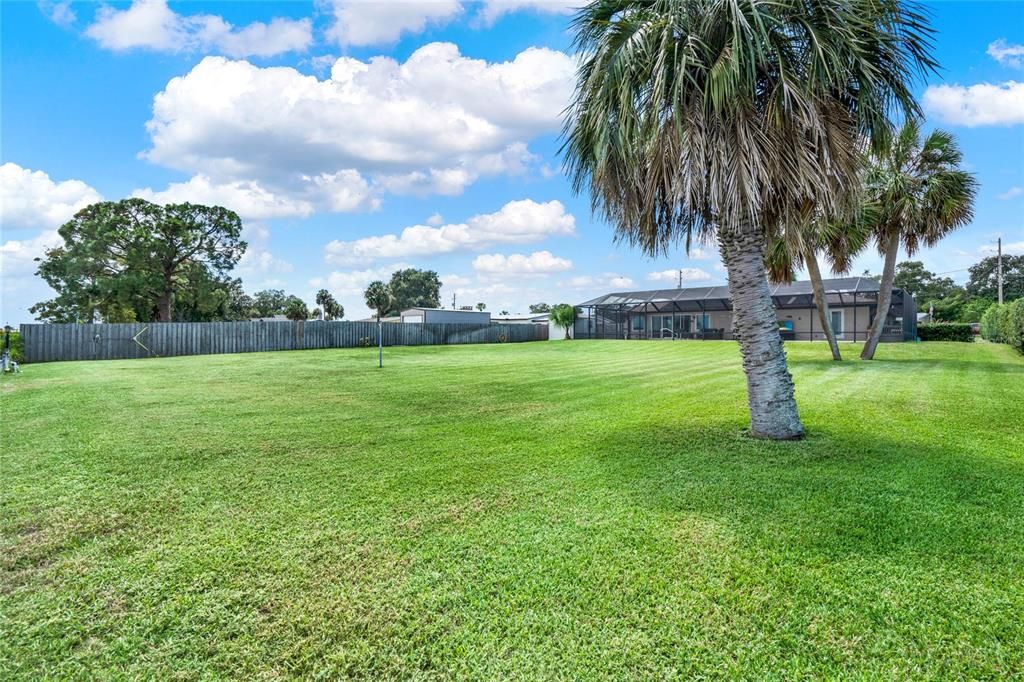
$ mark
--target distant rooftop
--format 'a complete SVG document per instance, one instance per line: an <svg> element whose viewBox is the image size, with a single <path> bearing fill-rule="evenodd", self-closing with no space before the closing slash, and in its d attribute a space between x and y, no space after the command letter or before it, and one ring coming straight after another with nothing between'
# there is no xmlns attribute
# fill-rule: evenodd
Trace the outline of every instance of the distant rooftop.
<svg viewBox="0 0 1024 682"><path fill-rule="evenodd" d="M687 304L709 310L731 308L731 294L728 285L666 289L609 293L594 299L578 304L577 307L616 306L634 307L651 304L652 308L660 309L664 303ZM880 284L874 279L865 277L848 277L822 280L827 293L838 295L860 293L878 293ZM798 281L787 284L771 285L771 296L778 301L792 305L805 301L813 295L811 281Z"/></svg>
<svg viewBox="0 0 1024 682"><path fill-rule="evenodd" d="M520 313L503 315L501 314L496 314L492 315L492 319L497 320L545 320L549 317L549 313L545 312L543 313Z"/></svg>
<svg viewBox="0 0 1024 682"><path fill-rule="evenodd" d="M412 307L404 310L401 312L416 311L443 311L449 313L472 313L477 314L490 312L486 310L481 311L474 308L472 309L456 309L439 307L435 308L431 307Z"/></svg>

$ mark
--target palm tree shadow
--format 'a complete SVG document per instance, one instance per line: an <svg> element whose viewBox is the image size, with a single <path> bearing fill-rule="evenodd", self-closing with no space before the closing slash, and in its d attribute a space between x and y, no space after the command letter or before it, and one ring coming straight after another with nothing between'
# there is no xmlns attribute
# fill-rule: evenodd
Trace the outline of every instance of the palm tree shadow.
<svg viewBox="0 0 1024 682"><path fill-rule="evenodd" d="M594 449L594 465L610 486L631 495L637 503L669 516L709 518L729 529L735 540L753 549L784 549L789 553L831 560L864 555L924 559L974 556L978 561L996 560L999 547L990 538L1024 542L1024 461L969 456L938 447L911 446L885 436L856 439L815 433L802 442L775 443L752 440L728 422L694 428L685 426L617 433Z"/></svg>
<svg viewBox="0 0 1024 682"><path fill-rule="evenodd" d="M847 371L869 371L873 368L889 367L895 370L902 368L925 369L933 368L951 372L960 371L979 370L986 373L1009 374L1024 374L1024 362L1018 363L1002 361L998 359L985 359L957 360L946 358L908 358L876 359L869 361L861 361L855 358L849 359L844 357L843 362L835 362L829 358L811 359L799 358L790 361L793 368L797 370L800 366L841 368Z"/></svg>

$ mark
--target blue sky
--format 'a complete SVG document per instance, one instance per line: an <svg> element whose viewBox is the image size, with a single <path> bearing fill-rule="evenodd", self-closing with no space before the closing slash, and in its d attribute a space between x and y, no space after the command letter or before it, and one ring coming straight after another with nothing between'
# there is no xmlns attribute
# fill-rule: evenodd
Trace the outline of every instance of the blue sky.
<svg viewBox="0 0 1024 682"><path fill-rule="evenodd" d="M2 62L0 189L2 193L2 322L14 324L31 321L27 308L50 293L34 275L33 258L56 239L54 230L78 208L93 201L138 195L164 202L188 200L226 205L242 215L251 249L237 270L248 291L281 287L310 301L321 285L333 291L352 319L367 314L360 292L367 282L405 265L434 269L442 276L444 304L485 302L492 311L522 312L530 302L578 302L608 291L674 286L679 267L692 285L725 283L714 249L651 259L613 241L611 228L591 217L586 199L573 196L557 156L560 113L572 86L568 2L537 0L390 2L167 2L156 0L103 4L44 0L0 3ZM981 186L974 221L937 247L917 255L931 269L963 281L968 266L993 249L999 235L1010 252L1024 253L1024 2L941 2L931 4L942 72L918 87L930 125L954 131ZM879 258L868 252L855 270L879 270Z"/></svg>

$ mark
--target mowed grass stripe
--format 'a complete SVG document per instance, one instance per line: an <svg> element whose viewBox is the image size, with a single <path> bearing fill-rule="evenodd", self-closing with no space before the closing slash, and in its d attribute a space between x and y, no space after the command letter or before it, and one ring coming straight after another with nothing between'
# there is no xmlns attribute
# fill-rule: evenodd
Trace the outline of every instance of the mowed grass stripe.
<svg viewBox="0 0 1024 682"><path fill-rule="evenodd" d="M876 363L855 361L857 346L844 343L845 363L831 363L825 343L786 345L809 438L799 443L767 443L746 438L746 396L738 349L732 342L596 342L386 349L385 369L376 369L376 348L34 365L2 383L3 419L0 676L14 680L44 677L618 679L681 677L1005 678L1023 674L1024 460L1019 424L1024 416L1024 361L1003 346L946 344L883 345Z"/></svg>

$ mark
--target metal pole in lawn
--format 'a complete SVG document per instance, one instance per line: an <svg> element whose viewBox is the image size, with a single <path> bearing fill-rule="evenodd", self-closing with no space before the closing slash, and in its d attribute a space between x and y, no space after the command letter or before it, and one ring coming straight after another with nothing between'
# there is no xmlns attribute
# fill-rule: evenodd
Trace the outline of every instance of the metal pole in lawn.
<svg viewBox="0 0 1024 682"><path fill-rule="evenodd" d="M383 346L382 339L382 322L379 316L378 318L378 335L379 357L379 368L382 368L382 350Z"/></svg>
<svg viewBox="0 0 1024 682"><path fill-rule="evenodd" d="M997 241L997 271L998 293L998 304L1003 305L1003 277L1002 260L1001 237Z"/></svg>

